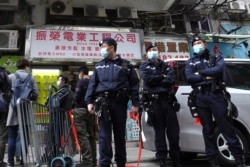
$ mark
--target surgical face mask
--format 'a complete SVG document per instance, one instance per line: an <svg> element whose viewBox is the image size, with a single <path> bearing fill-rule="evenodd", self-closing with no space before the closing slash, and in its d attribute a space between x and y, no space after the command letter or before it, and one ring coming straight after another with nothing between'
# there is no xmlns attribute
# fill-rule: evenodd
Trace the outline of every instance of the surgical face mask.
<svg viewBox="0 0 250 167"><path fill-rule="evenodd" d="M202 44L197 45L193 46L194 53L199 54L204 51L204 46L203 48Z"/></svg>
<svg viewBox="0 0 250 167"><path fill-rule="evenodd" d="M57 81L57 86L60 87L60 81Z"/></svg>
<svg viewBox="0 0 250 167"><path fill-rule="evenodd" d="M80 81L82 78L83 80L83 75L80 73L78 77Z"/></svg>
<svg viewBox="0 0 250 167"><path fill-rule="evenodd" d="M148 58L151 59L156 59L158 56L158 51L151 51L149 52L148 53Z"/></svg>
<svg viewBox="0 0 250 167"><path fill-rule="evenodd" d="M101 55L103 58L107 58L108 56L107 48L101 48Z"/></svg>

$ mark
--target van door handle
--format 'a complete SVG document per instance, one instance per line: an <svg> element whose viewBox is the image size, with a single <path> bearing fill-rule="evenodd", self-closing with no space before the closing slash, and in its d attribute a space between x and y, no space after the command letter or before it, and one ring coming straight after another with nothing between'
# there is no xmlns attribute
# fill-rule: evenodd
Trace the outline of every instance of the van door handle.
<svg viewBox="0 0 250 167"><path fill-rule="evenodd" d="M191 93L181 93L181 95L189 95Z"/></svg>

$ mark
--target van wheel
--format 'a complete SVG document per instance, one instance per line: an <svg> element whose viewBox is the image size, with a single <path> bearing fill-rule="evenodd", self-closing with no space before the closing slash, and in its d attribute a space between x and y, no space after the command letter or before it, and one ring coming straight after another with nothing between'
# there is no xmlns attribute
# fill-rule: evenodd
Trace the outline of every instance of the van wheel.
<svg viewBox="0 0 250 167"><path fill-rule="evenodd" d="M226 166L231 166L235 165L235 160L228 147L227 142L220 132L219 131L217 127L215 134L216 136L216 142L219 152L219 159L221 163L222 164ZM242 133L242 132L235 128L235 131L239 139L243 149L244 153L247 153L248 151L248 143L245 136Z"/></svg>
<svg viewBox="0 0 250 167"><path fill-rule="evenodd" d="M180 156L181 160L182 161L186 162L191 161L197 157L197 153L189 152L181 152Z"/></svg>

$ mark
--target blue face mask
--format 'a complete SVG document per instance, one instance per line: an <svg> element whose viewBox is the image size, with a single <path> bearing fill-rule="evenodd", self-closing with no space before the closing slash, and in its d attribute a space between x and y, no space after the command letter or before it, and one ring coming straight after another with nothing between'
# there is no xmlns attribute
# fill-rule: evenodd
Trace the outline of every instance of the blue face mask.
<svg viewBox="0 0 250 167"><path fill-rule="evenodd" d="M148 53L148 58L151 59L156 59L158 56L158 51L151 51L149 52Z"/></svg>
<svg viewBox="0 0 250 167"><path fill-rule="evenodd" d="M194 53L199 54L204 51L204 47L200 44L198 45L193 46L193 49Z"/></svg>
<svg viewBox="0 0 250 167"><path fill-rule="evenodd" d="M108 56L107 48L101 48L101 55L103 58L107 58Z"/></svg>

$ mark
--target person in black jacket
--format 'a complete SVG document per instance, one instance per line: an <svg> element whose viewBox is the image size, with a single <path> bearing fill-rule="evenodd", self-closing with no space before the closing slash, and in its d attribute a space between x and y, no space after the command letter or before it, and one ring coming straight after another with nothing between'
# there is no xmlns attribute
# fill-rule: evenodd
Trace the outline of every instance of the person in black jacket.
<svg viewBox="0 0 250 167"><path fill-rule="evenodd" d="M64 111L68 111L72 109L73 99L73 93L71 91L69 83L69 78L65 75L59 75L57 82L57 86L59 87L58 91L54 94L54 97L59 99L59 101L60 109Z"/></svg>
<svg viewBox="0 0 250 167"><path fill-rule="evenodd" d="M140 71L140 75L143 81L143 93L147 92L147 96L149 96L149 100L151 104L152 115L148 115L152 121L151 124L153 127L155 132L155 136L156 158L160 163L160 167L168 167L166 162L168 154L168 149L167 145L166 136L167 135L169 142L170 149L169 152L171 158L172 158L174 167L181 167L180 157L179 136L180 131L176 113L173 107L174 94L172 92L172 87L174 83L174 76L173 69L166 63L159 59L159 52L156 44L152 43L146 49L147 56L148 60L141 65L139 71Z"/></svg>
<svg viewBox="0 0 250 167"><path fill-rule="evenodd" d="M210 54L206 44L205 40L199 36L195 36L192 42L193 49L194 53L193 57L189 59L186 63L185 72L186 78L188 83L190 83L195 92L196 96L195 105L196 103L197 113L203 127L203 134L204 138L206 155L208 156L210 167L219 167L218 159L218 149L216 143L215 132L216 126L227 141L228 146L231 153L235 158L237 167L246 167L244 160L242 148L233 126L232 121L232 117L228 115L227 104L224 94L225 88L224 68L225 64L224 59L221 55L214 55Z"/></svg>
<svg viewBox="0 0 250 167"><path fill-rule="evenodd" d="M55 146L53 150L54 151L53 153L54 157L59 156L60 154L60 149L61 137L67 138L69 138L68 134L69 134L70 127L67 127L69 120L67 113L67 112L71 110L73 105L73 95L70 88L69 81L68 77L65 75L59 75L57 82L57 86L60 88L52 95L50 105L51 125L53 125L51 133L52 138L50 140ZM56 136L60 136L60 137L56 137Z"/></svg>
<svg viewBox="0 0 250 167"><path fill-rule="evenodd" d="M8 139L8 128L6 125L7 120L8 112L9 101L5 101L8 99L3 98L6 96L11 96L7 94L9 94L11 90L11 84L9 80L7 71L2 67L0 67L0 95L2 99L0 101L1 105L0 103L0 167L6 167L8 163L4 162L4 158L6 143ZM9 98L10 101L10 97Z"/></svg>
<svg viewBox="0 0 250 167"><path fill-rule="evenodd" d="M96 146L95 131L96 129L95 116L94 114L90 114L87 109L87 105L84 99L88 87L89 81L89 69L85 66L81 66L78 70L79 79L76 86L75 91L75 107L73 111L74 118L74 122L76 129L78 139L80 144L82 157L82 161L81 164L75 166L77 166L92 167L96 165L97 162L96 157Z"/></svg>
<svg viewBox="0 0 250 167"><path fill-rule="evenodd" d="M126 148L125 133L127 113L127 105L130 98L132 102L131 110L134 112L138 112L139 100L139 81L138 76L134 68L130 62L122 58L116 54L117 42L112 38L104 38L100 43L102 60L96 64L94 70L93 74L90 79L87 92L86 93L85 100L88 105L88 110L92 115L96 112L99 117L99 155L100 153L99 164L103 167L110 167L113 155L112 146L112 128L113 130L115 145L115 160L117 164L117 167L125 167L126 159Z"/></svg>

